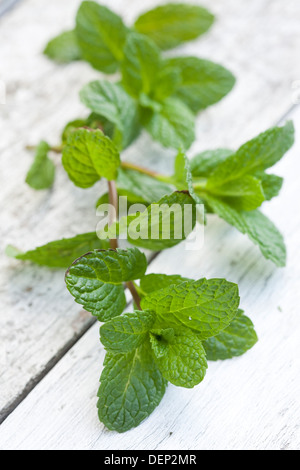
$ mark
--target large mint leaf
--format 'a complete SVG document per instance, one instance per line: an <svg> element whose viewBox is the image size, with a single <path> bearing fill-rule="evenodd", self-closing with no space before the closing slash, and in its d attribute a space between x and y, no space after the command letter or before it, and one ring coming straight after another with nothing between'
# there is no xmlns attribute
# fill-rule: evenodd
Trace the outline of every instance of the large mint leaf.
<svg viewBox="0 0 300 470"><path fill-rule="evenodd" d="M114 238L122 233L126 234L129 242L136 246L146 248L154 251L158 251L175 246L185 240L194 228L196 223L196 207L194 201L188 193L184 192L176 192L168 196L166 196L156 203L150 205L144 212L122 218L119 222L113 224L107 229L100 231L98 234L101 239ZM184 215L189 205L191 218L189 221Z"/></svg>
<svg viewBox="0 0 300 470"><path fill-rule="evenodd" d="M206 354L202 343L196 334L189 330L183 328L179 330L175 329L174 334L167 337L163 334L151 333L151 339L155 360L165 379L177 386L188 388L192 388L202 382L205 376L207 368Z"/></svg>
<svg viewBox="0 0 300 470"><path fill-rule="evenodd" d="M100 330L101 337L101 341L107 351L116 354L124 354L130 352L143 344L148 337L148 333L153 325L155 320L155 315L148 311L137 311L132 313L126 313L119 317L117 317L103 325Z"/></svg>
<svg viewBox="0 0 300 470"><path fill-rule="evenodd" d="M128 250L119 250L95 251L87 254L76 261L69 269L66 274L66 283L69 290L76 302L84 306L85 309L93 314L101 321L107 321L121 314L126 306L126 300L122 283L138 279L144 275L147 267L147 263L145 255L136 249L130 249Z"/></svg>
<svg viewBox="0 0 300 470"><path fill-rule="evenodd" d="M146 342L136 350L125 355L117 355L107 354L104 364L104 369L101 378L101 384L98 395L99 397L98 405L100 421L109 429L122 433L127 431L137 426L149 416L160 403L164 395L167 383L156 365L150 349L149 343Z"/></svg>
<svg viewBox="0 0 300 470"><path fill-rule="evenodd" d="M254 175L256 173L264 170L275 165L291 147L294 142L294 127L292 122L288 122L284 127L275 127L261 134L257 137L243 145L238 151L219 165L210 177L210 184L215 187L241 178L248 174Z"/></svg>
<svg viewBox="0 0 300 470"><path fill-rule="evenodd" d="M239 310L238 314L229 327L224 330L216 337L210 338L203 343L207 355L207 359L211 361L224 360L243 355L257 343L258 338L251 320L245 316L243 311Z"/></svg>
<svg viewBox="0 0 300 470"><path fill-rule="evenodd" d="M14 257L19 260L26 261L30 261L40 265L56 268L62 268L66 269L73 261L89 251L97 249L105 249L109 248L109 241L99 240L95 232L78 235L75 237L51 242L45 245L24 253L22 253L10 246L6 250L8 255Z"/></svg>
<svg viewBox="0 0 300 470"><path fill-rule="evenodd" d="M48 155L50 148L47 142L42 141L38 146L36 152L35 156L34 161L26 177L26 183L31 187L36 190L40 190L49 189L53 184L55 176L55 167L53 163L49 158Z"/></svg>
<svg viewBox="0 0 300 470"><path fill-rule="evenodd" d="M228 326L236 315L240 300L239 295L238 286L223 279L214 279L210 280L202 279L198 281L187 281L176 285L172 285L162 290L156 291L142 299L142 308L146 310L150 310L155 312L157 316L157 323L158 327L165 328L172 327L177 328L181 326L187 327L200 333L200 339L206 339L216 335Z"/></svg>
<svg viewBox="0 0 300 470"><path fill-rule="evenodd" d="M206 194L204 197L209 205L213 212L217 214L227 222L237 228L241 233L246 234L254 244L258 245L263 255L280 267L284 267L286 263L286 249L283 237L272 222L258 210L249 212L243 211L238 211L226 203L226 202Z"/></svg>
<svg viewBox="0 0 300 470"><path fill-rule="evenodd" d="M224 161L235 152L228 149L215 149L217 150L207 151L203 152L197 155L190 160L190 167L192 174L194 178L206 178L211 175L216 168Z"/></svg>
<svg viewBox="0 0 300 470"><path fill-rule="evenodd" d="M158 201L164 196L172 193L173 189L171 186L163 182L157 180L147 175L134 171L120 168L118 174L117 182L118 192L121 196L127 196L129 201L129 202L150 204L154 201Z"/></svg>
<svg viewBox="0 0 300 470"><path fill-rule="evenodd" d="M170 3L156 8L147 12L139 17L135 24L135 29L141 33L149 36L162 49L170 49L175 47L182 43L196 38L204 33L210 28L214 21L214 17L209 11L202 7L184 4L178 4Z"/></svg>
<svg viewBox="0 0 300 470"><path fill-rule="evenodd" d="M195 140L195 126L194 115L190 110L181 100L174 98L168 98L163 104L160 111L153 112L151 116L146 120L145 125L147 130L153 138L155 140L161 143L164 147L187 150Z"/></svg>
<svg viewBox="0 0 300 470"><path fill-rule="evenodd" d="M69 63L81 59L81 51L78 44L76 32L72 30L64 32L51 40L47 45L43 53L51 59L56 61L60 63Z"/></svg>
<svg viewBox="0 0 300 470"><path fill-rule="evenodd" d="M260 180L250 175L244 175L244 176L235 180L215 186L213 182L209 179L208 179L205 190L214 195L225 199L228 204L239 210L252 211L261 206L266 199L263 188L263 186Z"/></svg>
<svg viewBox="0 0 300 470"><path fill-rule="evenodd" d="M195 113L216 103L226 96L232 89L235 83L235 79L231 72L222 66L209 61L193 57L181 57L168 60L169 65L178 68L181 72L181 84L176 92L175 96L179 98Z"/></svg>
<svg viewBox="0 0 300 470"><path fill-rule="evenodd" d="M152 41L145 36L134 33L128 36L124 51L124 60L122 64L122 75L123 79L122 83L125 89L135 98L139 98L141 94L150 95L155 88L158 73L160 69L161 65L160 51Z"/></svg>
<svg viewBox="0 0 300 470"><path fill-rule="evenodd" d="M190 280L179 275L152 274L149 274L140 279L140 287L142 292L144 296L156 291L163 289L172 285L176 285L188 280Z"/></svg>
<svg viewBox="0 0 300 470"><path fill-rule="evenodd" d="M140 130L138 111L136 103L123 89L120 85L104 81L94 81L85 86L80 93L81 101L90 109L99 116L102 116L111 122L116 126L113 140L121 149L126 147L133 142L138 135Z"/></svg>
<svg viewBox="0 0 300 470"><path fill-rule="evenodd" d="M103 177L109 180L114 180L117 176L117 171L120 164L120 155L114 143L99 130L91 131L84 129L80 129L70 134L63 152L62 162L64 167L74 184L82 188L87 188L92 186Z"/></svg>
<svg viewBox="0 0 300 470"><path fill-rule="evenodd" d="M96 69L108 74L116 72L123 57L123 51L127 34L127 30L121 18L106 7L91 1L84 1L81 5L77 14L76 21L76 31L78 43L80 47L83 59L90 63Z"/></svg>

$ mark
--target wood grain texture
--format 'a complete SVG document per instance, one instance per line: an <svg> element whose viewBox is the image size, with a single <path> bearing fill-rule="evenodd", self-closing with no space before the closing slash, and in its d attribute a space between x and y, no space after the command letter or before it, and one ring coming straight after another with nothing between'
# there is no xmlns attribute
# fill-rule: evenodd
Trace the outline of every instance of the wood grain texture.
<svg viewBox="0 0 300 470"><path fill-rule="evenodd" d="M160 255L150 268L155 271L166 270L196 277L225 276L240 283L244 309L255 319L261 339L260 344L245 357L225 364L212 364L205 383L191 392L171 387L160 409L137 430L121 436L107 432L96 422L95 395L103 357L98 341L98 326L93 327L33 391L0 428L0 448L160 448L295 448L299 443L297 407L299 389L296 345L300 343L296 308L299 285L299 220L295 217L293 205L297 188L297 149L280 165L288 181L281 197L265 209L286 233L290 250L290 262L287 270L275 270L246 239L218 220L213 220L206 231L204 248L197 255L184 252L182 246ZM24 151L25 145L46 137L56 144L61 129L66 121L85 111L78 101L77 94L83 84L100 75L83 63L58 68L39 53L49 37L70 26L79 1L50 2L46 7L36 0L28 0L0 21L1 50L0 61L5 64L0 77L7 85L7 104L0 106L1 143L1 252L8 242L25 249L55 239L93 229L97 222L94 211L90 209L103 189L100 184L88 191L79 190L68 182L57 157L57 178L53 191L37 194L24 185L24 177L33 157ZM289 0L284 5L279 0L229 1L215 0L213 8L220 18L212 32L201 39L180 49L183 54L193 54L222 62L236 74L238 83L234 91L221 103L202 114L197 121L198 140L190 152L220 146L235 146L278 121L292 105L292 82L300 78L300 64L298 60L300 4ZM38 268L3 259L0 272L2 313L0 323L1 366L0 371L1 390L0 407L3 415L28 386L39 377L56 358L89 327L90 315L80 309L65 290L62 272ZM164 151L144 135L123 157L133 161L143 158L152 166L160 164L162 170L171 171L173 152ZM160 2L123 0L114 2L113 7L131 21L138 12ZM211 7L210 1L196 2ZM295 117L300 126L299 112Z"/></svg>

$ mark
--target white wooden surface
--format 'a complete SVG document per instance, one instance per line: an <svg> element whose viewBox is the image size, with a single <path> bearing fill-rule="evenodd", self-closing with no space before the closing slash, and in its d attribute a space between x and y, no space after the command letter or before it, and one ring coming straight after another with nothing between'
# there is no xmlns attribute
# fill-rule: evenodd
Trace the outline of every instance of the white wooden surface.
<svg viewBox="0 0 300 470"><path fill-rule="evenodd" d="M299 144L277 168L287 181L281 196L264 209L285 232L290 254L288 268L276 271L245 238L217 219L210 220L204 247L198 254L185 252L182 245L160 255L151 266L151 270L201 277L224 276L240 284L243 307L255 321L261 342L243 358L223 363L211 364L206 381L192 391L170 387L160 408L139 428L121 436L107 431L97 421L95 396L104 354L98 340L98 324L89 329L91 318L76 305L65 290L62 272L21 265L4 257L1 261L0 396L0 409L4 417L33 388L31 392L0 426L0 448L123 449L140 448L155 449L262 449L299 448L299 357L298 350L300 333L297 308L299 296L299 217L295 203L298 192ZM7 104L0 106L1 143L1 252L7 243L14 243L24 249L61 237L93 229L97 221L92 207L102 189L100 185L88 191L82 191L69 184L57 160L58 174L54 190L39 195L24 185L24 176L32 158L23 149L25 145L47 137L55 143L65 121L83 111L76 95L83 84L99 75L85 64L57 67L41 56L39 51L50 36L71 25L79 1L49 2L46 6L37 0L27 0L0 20L0 60L2 64L0 79L7 83ZM292 82L300 79L299 45L300 3L295 1L241 0L215 0L212 8L211 1L194 2L214 9L219 17L217 24L207 36L182 48L182 52L210 58L225 64L238 76L238 86L224 101L201 115L198 120L198 141L190 152L220 146L236 146L281 119L292 106ZM165 169L172 166L172 152L164 152L144 135L137 144L127 152L126 159L144 158L153 165L163 161ZM129 19L158 1L114 0L113 7ZM300 130L300 114L297 108L293 115ZM53 363L58 361L57 365L47 374Z"/></svg>

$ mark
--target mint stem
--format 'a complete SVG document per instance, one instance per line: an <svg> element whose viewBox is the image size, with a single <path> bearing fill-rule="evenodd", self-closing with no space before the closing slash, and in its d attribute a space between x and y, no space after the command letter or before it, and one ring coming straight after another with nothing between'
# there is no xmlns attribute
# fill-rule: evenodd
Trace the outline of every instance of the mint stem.
<svg viewBox="0 0 300 470"><path fill-rule="evenodd" d="M172 178L161 174L151 170L145 168L138 165L127 162L122 162L121 165L122 168L125 169L133 170L140 173L144 174L153 178L160 181L173 184L172 183Z"/></svg>
<svg viewBox="0 0 300 470"><path fill-rule="evenodd" d="M63 147L61 146L53 146L52 148L51 146L49 150L55 153L60 154L63 152ZM37 150L37 146L26 145L26 150L32 151L36 151Z"/></svg>

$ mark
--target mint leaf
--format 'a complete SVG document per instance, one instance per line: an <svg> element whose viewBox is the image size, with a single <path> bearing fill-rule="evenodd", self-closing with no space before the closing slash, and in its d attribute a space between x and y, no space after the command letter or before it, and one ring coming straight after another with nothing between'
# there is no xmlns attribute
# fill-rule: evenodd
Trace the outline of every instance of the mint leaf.
<svg viewBox="0 0 300 470"><path fill-rule="evenodd" d="M168 60L169 65L178 68L181 73L181 84L176 92L175 96L181 100L195 113L196 113L218 102L223 98L231 91L235 84L235 78L230 71L220 65L207 60L200 59L195 57L180 57Z"/></svg>
<svg viewBox="0 0 300 470"><path fill-rule="evenodd" d="M213 212L217 214L227 222L237 228L241 233L246 234L254 244L258 245L262 253L266 259L269 259L279 267L284 267L286 263L286 249L282 235L271 221L258 210L248 212L242 211L238 211L223 201L208 195L204 195L206 200Z"/></svg>
<svg viewBox="0 0 300 470"><path fill-rule="evenodd" d="M129 202L150 204L154 201L160 200L164 196L173 192L173 188L169 185L144 174L134 171L120 168L118 173L117 184L119 195L128 197Z"/></svg>
<svg viewBox="0 0 300 470"><path fill-rule="evenodd" d="M125 217L108 228L97 234L101 238L114 238L122 233L126 233L129 242L133 245L151 250L157 251L172 247L184 241L194 228L196 223L196 208L193 199L185 192L176 192L168 196L166 196L156 203L152 204L142 213ZM184 214L186 204L191 206L191 224L186 223Z"/></svg>
<svg viewBox="0 0 300 470"><path fill-rule="evenodd" d="M72 30L64 32L51 40L47 45L43 53L51 59L56 61L60 63L69 63L81 59L81 51L78 45L76 32Z"/></svg>
<svg viewBox="0 0 300 470"><path fill-rule="evenodd" d="M116 354L122 354L130 352L143 344L148 337L148 333L155 321L155 317L150 311L136 311L132 313L126 313L104 324L100 329L101 341L107 351Z"/></svg>
<svg viewBox="0 0 300 470"><path fill-rule="evenodd" d="M123 50L125 43L127 34L127 30L121 18L106 7L91 1L84 1L80 7L76 19L76 31L78 43L80 47L83 59L90 63L96 69L108 74L112 74L118 70L119 65L123 58Z"/></svg>
<svg viewBox="0 0 300 470"><path fill-rule="evenodd" d="M23 253L17 250L13 253L11 245L6 250L8 255L14 257L19 260L26 261L30 261L39 265L55 268L62 268L66 269L75 259L91 250L98 249L105 249L109 248L109 243L103 240L99 240L95 232L82 234L75 237L51 242L34 250Z"/></svg>
<svg viewBox="0 0 300 470"><path fill-rule="evenodd" d="M200 205L204 205L203 201L200 197L196 192L194 188L193 182L193 178L191 170L190 163L187 157L184 153L180 151L177 156L175 160L175 172L174 176L175 186L180 190L187 190L192 198L196 204ZM204 225L206 221L206 217L202 210L197 206L198 212L198 221Z"/></svg>
<svg viewBox="0 0 300 470"><path fill-rule="evenodd" d="M55 167L52 161L49 159L48 154L50 148L47 142L43 141L38 145L35 156L34 161L26 177L26 183L32 188L36 190L40 190L49 189L53 185L55 176Z"/></svg>
<svg viewBox="0 0 300 470"><path fill-rule="evenodd" d="M217 150L206 151L199 154L190 160L190 168L194 178L200 177L199 178L207 177L223 162L230 156L235 152L228 149L215 149Z"/></svg>
<svg viewBox="0 0 300 470"><path fill-rule="evenodd" d="M178 89L182 81L182 74L180 69L169 64L169 61L165 60L162 64L158 75L154 93L154 100L161 102L175 93Z"/></svg>
<svg viewBox="0 0 300 470"><path fill-rule="evenodd" d="M107 354L104 364L104 369L101 378L101 384L98 395L99 397L98 405L100 421L109 429L122 433L127 431L132 428L137 426L149 416L160 403L164 395L167 383L156 365L150 349L149 343L146 342L136 350L125 355L117 355Z"/></svg>
<svg viewBox="0 0 300 470"><path fill-rule="evenodd" d="M184 103L178 99L172 98L168 98L163 104L161 110L152 114L145 123L145 126L147 130L153 138L155 140L161 143L164 147L177 149L180 148L187 150L195 140L195 128L194 115Z"/></svg>
<svg viewBox="0 0 300 470"><path fill-rule="evenodd" d="M213 180L208 179L205 190L216 196L221 197L230 205L239 210L251 211L257 209L266 200L262 184L257 178L249 175L242 176L243 177L221 185L214 186Z"/></svg>
<svg viewBox="0 0 300 470"><path fill-rule="evenodd" d="M168 329L156 329L151 331L150 334L150 342L154 355L154 357L159 359L168 354L168 343L175 340L175 331L172 327Z"/></svg>
<svg viewBox="0 0 300 470"><path fill-rule="evenodd" d="M138 279L144 275L147 267L147 263L145 255L135 248L127 250L120 250L94 251L76 260L66 273L66 281L67 287L77 303L83 305L85 309L93 314L101 321L105 322L121 314L126 306L126 300L122 283Z"/></svg>
<svg viewBox="0 0 300 470"><path fill-rule="evenodd" d="M61 138L63 146L64 145L66 144L69 137L73 132L83 127L87 126L87 119L82 119L78 118L71 121L66 124L62 132Z"/></svg>
<svg viewBox="0 0 300 470"><path fill-rule="evenodd" d="M192 388L202 382L205 376L207 368L206 354L203 346L197 335L191 331L184 328L179 330L174 330L173 338L169 336L168 341L164 335L152 334L151 338L155 360L159 368L165 379L177 386L188 388Z"/></svg>
<svg viewBox="0 0 300 470"><path fill-rule="evenodd" d="M239 304L239 293L237 285L222 279L214 279L210 280L202 279L198 281L187 281L177 285L172 285L166 288L152 293L143 299L141 304L143 309L155 312L157 316L156 326L161 328L170 327L178 328L181 326L187 327L198 332L200 339L206 339L217 334L228 326L236 315Z"/></svg>
<svg viewBox="0 0 300 470"><path fill-rule="evenodd" d="M116 128L113 139L120 149L125 148L133 142L138 135L140 131L139 119L137 106L134 100L125 92L121 86L105 81L94 81L85 86L80 93L81 101L89 108L100 117L102 116L114 124Z"/></svg>
<svg viewBox="0 0 300 470"><path fill-rule="evenodd" d="M257 178L261 181L262 186L265 197L268 201L279 195L281 189L284 181L281 177L275 175L269 174L263 172L261 173L256 174Z"/></svg>
<svg viewBox="0 0 300 470"><path fill-rule="evenodd" d="M147 12L139 17L135 24L135 29L141 33L149 36L162 49L171 49L187 41L193 40L204 33L210 28L214 21L214 16L207 10L199 6L195 6L183 4L178 4L170 3L156 8Z"/></svg>
<svg viewBox="0 0 300 470"><path fill-rule="evenodd" d="M272 166L280 160L286 152L290 149L294 142L294 127L292 122L288 122L284 127L276 127L269 130L243 145L238 151L219 165L210 177L210 184L216 186L224 184L243 177L248 174L253 175L259 171L263 171Z"/></svg>
<svg viewBox="0 0 300 470"><path fill-rule="evenodd" d="M62 161L64 167L74 184L82 188L88 188L92 186L103 177L109 180L114 180L117 176L117 171L120 164L120 155L114 143L99 130L91 131L84 129L80 129L70 134L64 149Z"/></svg>
<svg viewBox="0 0 300 470"><path fill-rule="evenodd" d="M141 278L140 283L140 287L145 296L158 290L163 289L172 285L176 285L188 280L190 280L179 275L174 275L154 274L150 274Z"/></svg>
<svg viewBox="0 0 300 470"><path fill-rule="evenodd" d="M157 76L161 66L161 62L160 51L152 41L146 37L137 33L133 33L128 36L124 51L124 59L122 65L122 83L127 92L135 98L139 98L141 93L149 96L155 88Z"/></svg>
<svg viewBox="0 0 300 470"><path fill-rule="evenodd" d="M257 343L258 338L251 320L245 316L243 311L239 310L237 315L228 328L224 330L217 336L209 339L203 343L207 355L207 359L211 361L224 360L240 356L247 352L249 350Z"/></svg>

